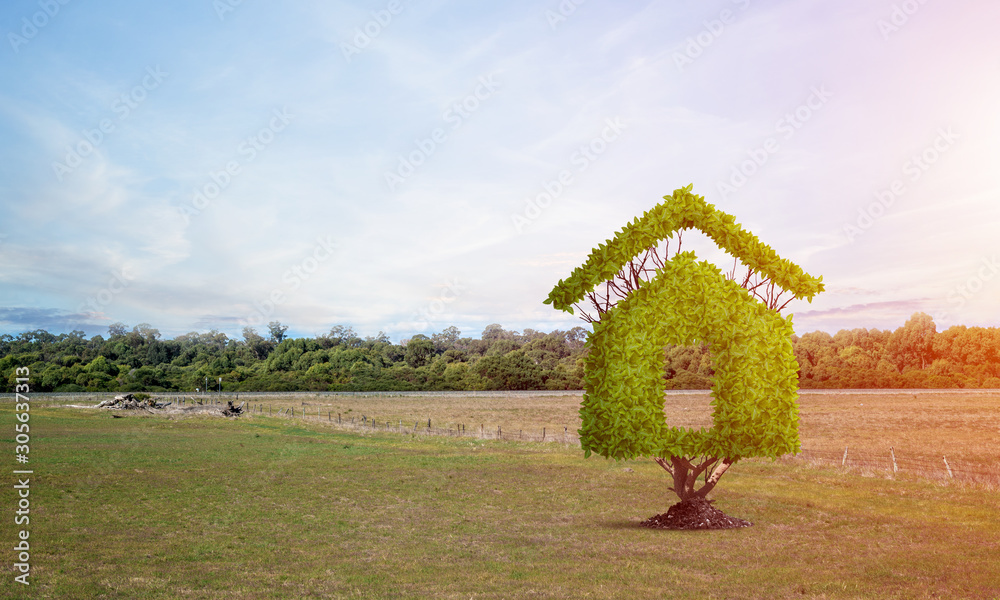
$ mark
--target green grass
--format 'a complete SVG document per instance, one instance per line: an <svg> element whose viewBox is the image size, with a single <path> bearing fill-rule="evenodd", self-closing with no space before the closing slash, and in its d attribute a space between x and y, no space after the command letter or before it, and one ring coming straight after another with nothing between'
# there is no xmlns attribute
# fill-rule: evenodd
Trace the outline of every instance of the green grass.
<svg viewBox="0 0 1000 600"><path fill-rule="evenodd" d="M905 478L872 478L795 464L743 461L732 468L713 495L719 508L756 524L744 530L705 532L650 531L637 524L673 504L665 472L651 462L613 463L561 445L341 432L315 423L255 417L249 419L130 417L114 420L109 413L40 406L32 411L32 587L27 592L11 582L12 551L6 551L1 598L694 598L1000 598L1000 495L977 488ZM6 457L13 453L13 407L5 402L0 413L0 438ZM7 524L14 504L13 489L5 484L0 496ZM3 526L1 544L12 548L13 527Z"/></svg>

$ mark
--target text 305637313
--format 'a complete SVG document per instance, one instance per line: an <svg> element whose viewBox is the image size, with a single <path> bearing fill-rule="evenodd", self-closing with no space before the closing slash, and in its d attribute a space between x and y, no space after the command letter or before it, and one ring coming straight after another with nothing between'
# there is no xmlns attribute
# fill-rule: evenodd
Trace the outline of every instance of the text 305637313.
<svg viewBox="0 0 1000 600"><path fill-rule="evenodd" d="M29 462L30 444L30 399L28 395L30 391L30 370L26 367L18 367L15 373L15 459L18 466L13 472L15 481L14 487L15 495L14 524L20 527L17 536L17 542L14 547L15 555L14 570L16 574L14 580L19 583L29 586L30 566L30 545L29 541L30 507L30 478L34 471L23 468Z"/></svg>

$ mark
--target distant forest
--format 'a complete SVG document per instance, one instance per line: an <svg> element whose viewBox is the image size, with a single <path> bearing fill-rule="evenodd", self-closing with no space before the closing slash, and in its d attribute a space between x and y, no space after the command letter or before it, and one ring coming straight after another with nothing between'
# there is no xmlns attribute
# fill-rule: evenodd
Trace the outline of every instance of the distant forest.
<svg viewBox="0 0 1000 600"><path fill-rule="evenodd" d="M15 367L31 367L31 390L44 392L135 391L160 392L206 389L230 391L541 390L581 390L587 331L583 326L546 333L532 330L510 331L497 324L488 325L478 338L463 337L455 326L429 336L417 335L395 344L383 333L362 339L349 327L335 326L325 335L314 338L286 338L287 327L276 321L270 324L266 336L246 327L240 340L216 331L187 334L164 340L158 330L145 323L130 328L120 322L110 326L107 337L98 335L88 339L83 332L54 335L43 330L0 336L0 371L9 393L15 383ZM918 312L895 331L872 329L841 330L834 336L820 331L793 337L793 348L800 367L799 377L802 388L1000 388L1000 328L955 326L938 333L931 317ZM714 372L711 355L705 345L666 347L664 375L668 389L708 389Z"/></svg>

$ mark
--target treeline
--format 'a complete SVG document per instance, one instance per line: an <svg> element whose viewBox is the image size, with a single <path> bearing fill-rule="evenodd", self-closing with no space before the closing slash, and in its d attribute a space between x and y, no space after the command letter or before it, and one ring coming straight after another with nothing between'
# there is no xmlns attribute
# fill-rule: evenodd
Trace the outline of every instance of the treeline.
<svg viewBox="0 0 1000 600"><path fill-rule="evenodd" d="M799 383L801 388L828 388L849 389L884 388L1000 388L1000 328L954 326L938 333L932 318L924 313L915 313L904 325L893 331L861 328L839 331L834 335L819 331L792 337L793 348L799 367ZM691 347L674 347L666 349L668 389L709 389L714 371L709 351L704 345Z"/></svg>
<svg viewBox="0 0 1000 600"><path fill-rule="evenodd" d="M811 388L1000 388L1000 328L954 326L938 333L932 318L924 313L915 313L904 325L894 331L873 329L840 330L835 336L820 332L810 333L792 341L800 368L800 386Z"/></svg>
<svg viewBox="0 0 1000 600"><path fill-rule="evenodd" d="M337 326L318 338L285 338L287 327L272 321L266 337L247 327L239 340L217 331L192 333L165 340L148 323L129 328L119 322L109 327L108 335L86 338L83 332L55 335L42 330L0 337L0 375L12 391L17 367L30 367L32 390L68 392L103 391L193 391L197 389L236 391L549 390L581 390L587 330L581 327L547 333L532 330L508 331L498 324L488 325L479 338L463 337L455 326L429 336L418 335L394 344L384 333L362 339L349 327ZM872 329L841 330L834 336L819 331L792 338L802 388L1000 388L1000 329L956 326L939 333L930 316L918 312L896 331ZM664 375L668 389L708 389L714 372L712 357L705 345L666 347Z"/></svg>
<svg viewBox="0 0 1000 600"><path fill-rule="evenodd" d="M251 328L244 328L242 339L232 339L222 332L192 333L164 340L158 330L145 323L129 329L119 322L110 326L107 338L100 335L87 339L82 331L56 335L40 330L14 336L0 335L0 371L9 391L14 388L16 367L30 367L33 390L67 392L104 391L193 391L200 389L236 391L537 390L581 389L586 332L582 327L548 333L527 329L522 333L504 330L498 323L487 326L479 339L463 337L455 326L429 336L419 334L395 344L383 333L362 339L349 327L335 326L325 335L314 338L286 339L287 326L272 321L267 338Z"/></svg>

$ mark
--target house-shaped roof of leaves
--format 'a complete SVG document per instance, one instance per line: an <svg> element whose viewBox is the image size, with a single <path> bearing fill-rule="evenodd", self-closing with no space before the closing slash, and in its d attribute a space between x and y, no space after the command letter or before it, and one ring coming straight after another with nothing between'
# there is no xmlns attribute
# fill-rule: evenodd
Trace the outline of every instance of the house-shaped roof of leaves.
<svg viewBox="0 0 1000 600"><path fill-rule="evenodd" d="M577 267L568 278L559 282L544 302L572 314L572 305L578 302L601 283L612 279L621 268L648 248L684 229L698 228L720 247L739 259L748 267L766 277L798 299L812 300L815 295L823 291L822 277L812 277L797 265L777 255L775 251L739 225L733 216L718 210L701 196L690 193L694 184L674 191L673 196L664 196L664 201L635 219L611 239L592 251L584 265Z"/></svg>

